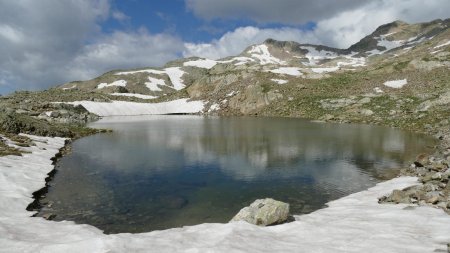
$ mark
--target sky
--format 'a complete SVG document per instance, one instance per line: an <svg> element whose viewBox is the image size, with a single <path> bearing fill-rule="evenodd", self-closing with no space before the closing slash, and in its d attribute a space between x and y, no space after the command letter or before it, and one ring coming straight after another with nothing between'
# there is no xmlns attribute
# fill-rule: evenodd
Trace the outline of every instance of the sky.
<svg viewBox="0 0 450 253"><path fill-rule="evenodd" d="M195 56L216 59L239 54L250 45L260 43L268 38L318 44L341 48L347 48L375 30L378 26L397 20L413 23L450 18L450 0L286 0L86 0L0 0L0 94L7 94L17 90L41 90L70 81L90 79L110 70L143 67L160 67L168 61L183 57Z"/></svg>

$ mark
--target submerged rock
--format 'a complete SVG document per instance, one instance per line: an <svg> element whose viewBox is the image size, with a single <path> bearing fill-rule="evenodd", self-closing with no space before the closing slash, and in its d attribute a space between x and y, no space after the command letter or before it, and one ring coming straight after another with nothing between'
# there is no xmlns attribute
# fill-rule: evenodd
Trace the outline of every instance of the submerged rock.
<svg viewBox="0 0 450 253"><path fill-rule="evenodd" d="M232 218L230 222L241 221L245 221L252 224L260 226L265 226L283 223L283 222L287 221L289 212L289 204L269 198L264 199L259 199L254 201L251 205L240 210L238 214Z"/></svg>

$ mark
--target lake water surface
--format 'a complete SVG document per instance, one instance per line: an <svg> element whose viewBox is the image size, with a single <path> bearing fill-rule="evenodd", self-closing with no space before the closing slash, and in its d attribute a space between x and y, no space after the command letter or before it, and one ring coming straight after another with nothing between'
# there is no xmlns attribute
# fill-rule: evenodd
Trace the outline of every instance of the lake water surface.
<svg viewBox="0 0 450 253"><path fill-rule="evenodd" d="M94 127L114 129L113 133L99 134L80 139L73 143L73 152L58 162L56 175L49 184L48 193L40 202L46 205L39 214L51 213L56 215L55 220L67 220L94 225L108 233L131 232L143 232L204 223L227 222L243 207L248 205L256 199L269 197L289 203L293 214L308 213L323 207L326 202L370 187L382 180L393 176L397 168L407 164L416 155L435 143L425 136L377 126L320 123L298 119L278 118L227 118L171 115L167 116L154 116L107 118L90 125Z"/></svg>

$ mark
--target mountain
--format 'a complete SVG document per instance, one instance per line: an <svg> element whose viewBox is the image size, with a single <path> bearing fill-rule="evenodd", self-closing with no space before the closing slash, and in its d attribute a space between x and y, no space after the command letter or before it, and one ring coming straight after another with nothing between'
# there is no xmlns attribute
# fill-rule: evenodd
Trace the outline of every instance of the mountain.
<svg viewBox="0 0 450 253"><path fill-rule="evenodd" d="M56 102L91 101L71 103L87 107L90 112L105 115L109 107L126 114L148 113L147 109L135 109L119 101L132 101L147 105L154 104L150 112L179 113L200 111L204 114L219 115L258 115L300 117L345 122L361 122L381 124L424 131L425 125L436 124L449 118L450 90L450 19L417 24L408 24L399 20L379 27L375 31L347 49L339 49L321 45L301 44L290 41L277 41L269 38L263 43L249 46L241 54L216 60L194 57L171 61L161 68L145 68L126 70L113 70L91 80L71 82L40 93L20 93L12 97L15 101L7 103L14 105L22 100ZM42 108L38 105L22 105L21 110L26 113L29 107L39 108L41 118L51 119L45 115L55 104L50 104ZM96 102L112 102L102 107L103 114L93 110ZM199 101L193 106L187 106L188 101ZM182 110L171 110L178 107L187 107Z"/></svg>
<svg viewBox="0 0 450 253"><path fill-rule="evenodd" d="M279 90L284 83L295 84L302 88L309 79L323 79L338 74L364 71L392 73L388 65L396 69L433 69L448 66L449 30L450 19L418 24L409 24L397 21L381 26L372 33L347 49L342 49L269 39L262 44L250 46L237 56L216 60L200 58L187 58L167 63L163 68L146 68L130 70L119 70L111 71L89 81L67 83L58 88L65 90L76 89L84 91L93 91L104 94L108 94L110 99L131 100L135 98L147 100L148 102L170 100L176 97L187 97L195 99L209 100L210 107L227 99L231 109L238 109L239 113L247 114L283 96ZM241 93L241 99L232 99L231 92L235 94ZM254 95L263 92L268 96ZM243 100L248 105L238 105Z"/></svg>

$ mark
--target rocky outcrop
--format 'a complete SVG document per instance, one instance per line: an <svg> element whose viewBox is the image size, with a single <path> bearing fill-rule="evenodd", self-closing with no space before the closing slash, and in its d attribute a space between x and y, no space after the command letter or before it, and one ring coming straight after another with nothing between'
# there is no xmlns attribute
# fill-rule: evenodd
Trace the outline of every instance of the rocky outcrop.
<svg viewBox="0 0 450 253"><path fill-rule="evenodd" d="M421 155L416 160L409 168L402 171L402 174L410 175L419 177L419 180L422 184L401 190L394 190L390 195L380 198L380 202L386 202L423 205L431 205L435 207L440 208L450 214L450 186L449 182L450 176L450 171L449 167L450 161L450 155L447 150L443 157Z"/></svg>
<svg viewBox="0 0 450 253"><path fill-rule="evenodd" d="M256 225L261 226L265 226L279 224L287 221L289 213L289 204L269 198L264 199L259 199L254 201L251 205L240 210L238 214L232 218L230 222L243 221Z"/></svg>

